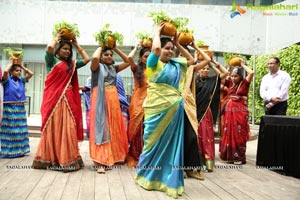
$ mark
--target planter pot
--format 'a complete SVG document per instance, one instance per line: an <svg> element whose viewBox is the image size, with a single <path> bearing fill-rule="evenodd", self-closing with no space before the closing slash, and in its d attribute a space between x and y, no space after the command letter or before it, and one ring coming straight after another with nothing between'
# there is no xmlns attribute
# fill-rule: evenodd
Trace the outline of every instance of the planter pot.
<svg viewBox="0 0 300 200"><path fill-rule="evenodd" d="M211 59L213 56L213 52L209 50L204 50L204 51ZM203 60L203 58L201 54L197 52L198 54L198 60Z"/></svg>
<svg viewBox="0 0 300 200"><path fill-rule="evenodd" d="M200 46L198 47L202 50L211 58L213 57L213 52L209 50L209 46L207 45L202 45L204 46ZM201 54L199 52L198 54L198 60L203 60L203 58Z"/></svg>
<svg viewBox="0 0 300 200"><path fill-rule="evenodd" d="M172 22L165 21L164 23L164 27L162 28L161 33L162 35L171 36L171 37L175 36L177 30L175 26Z"/></svg>
<svg viewBox="0 0 300 200"><path fill-rule="evenodd" d="M69 32L71 31L65 28L63 28L59 30L59 32L61 35L62 39L69 40L74 40L75 38L75 34L73 32Z"/></svg>
<svg viewBox="0 0 300 200"><path fill-rule="evenodd" d="M205 51L205 50L209 50L209 46L207 45L201 45L203 46L199 46L199 48Z"/></svg>
<svg viewBox="0 0 300 200"><path fill-rule="evenodd" d="M193 41L193 37L192 34L191 34L187 32L181 32L179 36L178 40L181 45L186 46L189 44Z"/></svg>
<svg viewBox="0 0 300 200"><path fill-rule="evenodd" d="M151 48L152 46L152 40L150 39L144 39L140 41L140 45L145 48Z"/></svg>
<svg viewBox="0 0 300 200"><path fill-rule="evenodd" d="M14 54L9 58L12 59L13 64L20 64L21 62L20 54Z"/></svg>
<svg viewBox="0 0 300 200"><path fill-rule="evenodd" d="M212 60L213 56L213 52L209 50L205 51L205 52Z"/></svg>
<svg viewBox="0 0 300 200"><path fill-rule="evenodd" d="M104 48L113 48L114 47L116 43L115 39L111 36L108 36L107 46L104 41L102 41L100 42L100 46Z"/></svg>
<svg viewBox="0 0 300 200"><path fill-rule="evenodd" d="M239 66L240 68L241 64L241 58L239 57L232 57L234 58L230 59L228 63L230 67L237 66Z"/></svg>

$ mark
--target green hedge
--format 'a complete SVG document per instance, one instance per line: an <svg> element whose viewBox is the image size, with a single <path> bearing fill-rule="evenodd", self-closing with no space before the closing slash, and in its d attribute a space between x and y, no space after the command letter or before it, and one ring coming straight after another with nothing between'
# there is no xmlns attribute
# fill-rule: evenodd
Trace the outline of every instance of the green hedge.
<svg viewBox="0 0 300 200"><path fill-rule="evenodd" d="M281 62L280 69L289 73L292 79L291 85L289 89L289 95L287 115L290 116L300 116L300 56L300 46L296 44L287 48L274 53L264 55L260 56L251 56L249 66L252 70L254 67L254 58L255 60L255 78L249 90L249 106L250 116L252 116L253 88L254 86L255 90L255 96L254 113L255 123L259 123L261 115L264 115L263 104L264 103L259 94L259 90L261 81L263 76L269 72L267 65L268 60L271 56L275 56L279 57Z"/></svg>

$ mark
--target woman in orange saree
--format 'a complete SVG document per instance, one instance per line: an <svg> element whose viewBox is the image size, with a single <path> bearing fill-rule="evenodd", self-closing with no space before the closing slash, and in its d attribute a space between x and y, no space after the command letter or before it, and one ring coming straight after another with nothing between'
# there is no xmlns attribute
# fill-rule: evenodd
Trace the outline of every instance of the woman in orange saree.
<svg viewBox="0 0 300 200"><path fill-rule="evenodd" d="M135 63L133 59L136 52L138 48L137 44L128 56L128 60L130 64L134 77L134 88L131 99L129 111L130 118L128 131L130 146L129 151L127 157L127 165L134 168L137 164L143 147L143 141L144 123L143 125L144 117L144 110L142 106L147 93L147 86L148 88L147 80L145 76L145 72L147 59L152 49L143 47L139 52L139 57L138 64Z"/></svg>
<svg viewBox="0 0 300 200"><path fill-rule="evenodd" d="M89 62L89 58L87 54L79 45L75 38L72 42L65 40L53 40L48 44L45 57L47 69L49 73L46 78L43 99L41 107L42 123L41 129L42 135L34 158L33 165L34 169L50 169L63 171L65 172L79 170L84 166L82 159L79 153L78 140L83 140L83 130L81 104L79 92L79 87L77 73L77 69L84 66ZM83 59L72 60L72 44L76 47L79 54L81 55Z"/></svg>
<svg viewBox="0 0 300 200"><path fill-rule="evenodd" d="M90 156L96 166L98 173L105 173L105 169L112 166L116 163L124 162L128 151L128 140L120 105L116 84L116 73L121 71L129 66L127 56L115 46L114 48L106 48L98 47L93 54L91 66L92 74L92 84L90 122L90 142L89 140L90 148ZM113 52L115 52L122 58L124 62L119 64L113 64Z"/></svg>

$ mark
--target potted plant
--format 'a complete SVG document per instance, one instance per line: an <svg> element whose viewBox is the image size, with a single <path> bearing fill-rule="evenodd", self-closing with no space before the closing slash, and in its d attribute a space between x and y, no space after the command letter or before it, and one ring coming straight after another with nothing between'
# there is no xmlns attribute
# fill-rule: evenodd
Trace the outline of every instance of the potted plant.
<svg viewBox="0 0 300 200"><path fill-rule="evenodd" d="M63 20L59 23L54 24L54 26L52 34L54 38L57 36L57 33L60 33L62 38L62 39L69 40L74 40L76 38L80 37L80 34L78 29L77 24L73 24L66 22Z"/></svg>
<svg viewBox="0 0 300 200"><path fill-rule="evenodd" d="M151 38L150 33L146 32L137 32L136 35L139 40L140 38L140 44L142 47L151 48L152 46L152 36Z"/></svg>
<svg viewBox="0 0 300 200"><path fill-rule="evenodd" d="M175 25L177 28L177 30L180 34L178 39L180 44L184 46L186 46L192 42L193 40L193 36L194 30L187 28L188 20L189 22L188 18L182 17L178 17L173 20Z"/></svg>
<svg viewBox="0 0 300 200"><path fill-rule="evenodd" d="M196 45L201 49L211 58L213 57L213 53L210 49L209 51L209 45L208 45L202 40L197 40ZM202 58L201 54L198 54L198 59L201 60Z"/></svg>
<svg viewBox="0 0 300 200"><path fill-rule="evenodd" d="M9 56L11 60L12 58L13 64L17 64L18 63L23 59L24 53L22 50L16 50L12 49L9 47L2 50L7 53Z"/></svg>
<svg viewBox="0 0 300 200"><path fill-rule="evenodd" d="M169 16L161 10L157 12L153 12L155 11L149 13L148 17L150 17L152 18L154 23L157 24L164 22L164 26L161 31L161 35L172 36L170 37L175 36L177 30L175 25L171 17Z"/></svg>
<svg viewBox="0 0 300 200"><path fill-rule="evenodd" d="M117 32L113 32L109 30L109 28L110 24L105 24L102 29L95 33L94 36L96 40L99 44L102 47L104 47L113 48L115 45L117 41L119 45L122 45L123 43L123 35Z"/></svg>
<svg viewBox="0 0 300 200"><path fill-rule="evenodd" d="M196 45L200 48L204 50L208 50L209 48L209 46L202 40L197 40Z"/></svg>

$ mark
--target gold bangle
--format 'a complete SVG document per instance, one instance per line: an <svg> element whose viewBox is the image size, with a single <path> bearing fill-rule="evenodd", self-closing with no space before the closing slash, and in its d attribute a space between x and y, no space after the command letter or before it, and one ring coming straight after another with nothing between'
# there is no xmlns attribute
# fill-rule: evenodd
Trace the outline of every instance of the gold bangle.
<svg viewBox="0 0 300 200"><path fill-rule="evenodd" d="M84 49L80 47L80 48L77 49L78 53L82 53L80 52L84 51Z"/></svg>

